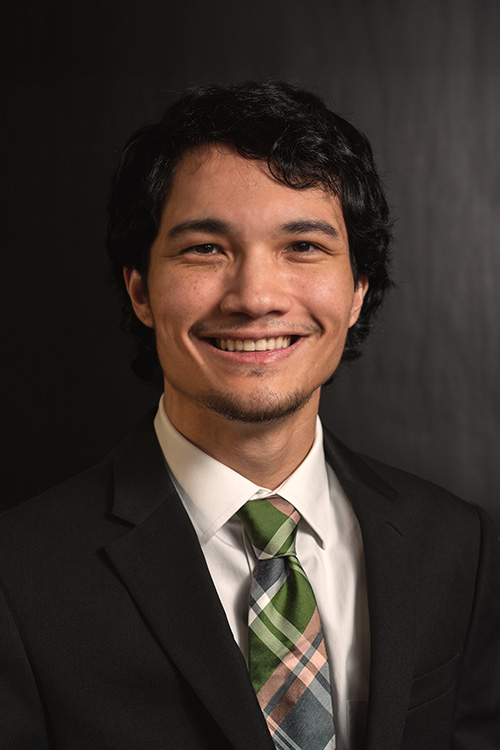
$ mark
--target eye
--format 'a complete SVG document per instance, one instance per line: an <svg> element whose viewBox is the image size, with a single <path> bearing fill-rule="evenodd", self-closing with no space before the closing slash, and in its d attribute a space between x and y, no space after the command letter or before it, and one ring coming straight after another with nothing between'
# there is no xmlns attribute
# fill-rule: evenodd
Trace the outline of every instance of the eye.
<svg viewBox="0 0 500 750"><path fill-rule="evenodd" d="M306 241L302 241L294 243L290 246L290 250L302 254L310 254L317 251L321 251L319 247L313 243Z"/></svg>
<svg viewBox="0 0 500 750"><path fill-rule="evenodd" d="M195 245L187 248L182 252L187 253L194 253L198 255L204 255L202 256L212 255L220 253L220 249L217 245L210 243L203 243L205 244Z"/></svg>

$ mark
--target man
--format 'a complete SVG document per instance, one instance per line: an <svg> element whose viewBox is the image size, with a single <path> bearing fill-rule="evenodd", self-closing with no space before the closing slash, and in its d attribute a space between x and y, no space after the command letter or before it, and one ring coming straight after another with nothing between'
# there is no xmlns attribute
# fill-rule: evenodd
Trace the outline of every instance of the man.
<svg viewBox="0 0 500 750"><path fill-rule="evenodd" d="M139 341L135 371L164 385L160 405L112 455L95 468L5 515L1 522L0 733L2 748L117 749L185 748L391 750L491 749L500 747L500 601L498 537L483 511L418 478L355 454L323 430L317 416L320 391L342 360L353 359L390 284L387 267L390 226L387 207L367 139L312 95L278 82L192 90L172 106L160 121L137 132L128 143L112 187L108 248L126 293L125 325Z"/></svg>

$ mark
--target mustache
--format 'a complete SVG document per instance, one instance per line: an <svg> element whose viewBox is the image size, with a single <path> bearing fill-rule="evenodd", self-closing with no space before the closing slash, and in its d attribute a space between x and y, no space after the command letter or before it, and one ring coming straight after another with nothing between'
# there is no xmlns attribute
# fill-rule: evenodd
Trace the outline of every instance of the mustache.
<svg viewBox="0 0 500 750"><path fill-rule="evenodd" d="M287 334L298 336L305 336L313 334L322 333L322 328L316 324L310 324L287 322L279 320L267 320L265 326L261 323L253 325L237 321L226 321L219 323L212 322L194 324L189 328L189 333L195 336L206 338L214 337L223 334L237 334L242 332L246 335L251 335L253 329L258 332L259 337L265 338L274 336L282 331ZM268 336L265 335L268 330Z"/></svg>

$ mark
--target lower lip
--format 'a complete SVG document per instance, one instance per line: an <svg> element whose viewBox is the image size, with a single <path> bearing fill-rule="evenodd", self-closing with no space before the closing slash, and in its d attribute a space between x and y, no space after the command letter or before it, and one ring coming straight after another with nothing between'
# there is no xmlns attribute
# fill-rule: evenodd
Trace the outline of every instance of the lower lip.
<svg viewBox="0 0 500 750"><path fill-rule="evenodd" d="M298 337L296 341L288 347L280 349L261 351L235 351L233 352L219 349L212 344L206 339L199 339L200 342L204 344L211 353L221 359L228 363L241 364L245 365L250 364L274 364L292 355L305 339L305 337Z"/></svg>

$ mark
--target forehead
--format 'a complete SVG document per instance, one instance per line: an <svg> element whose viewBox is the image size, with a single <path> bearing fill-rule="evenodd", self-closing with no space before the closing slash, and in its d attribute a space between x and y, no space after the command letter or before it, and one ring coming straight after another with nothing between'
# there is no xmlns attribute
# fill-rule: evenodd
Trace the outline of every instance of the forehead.
<svg viewBox="0 0 500 750"><path fill-rule="evenodd" d="M263 227L275 223L283 223L297 217L320 220L335 221L342 233L346 234L340 203L337 197L322 187L299 189L283 184L272 175L266 162L255 159L245 159L229 146L220 144L187 151L182 158L175 171L165 204L161 223L174 224L191 218L195 219L214 216L236 224L257 223Z"/></svg>

